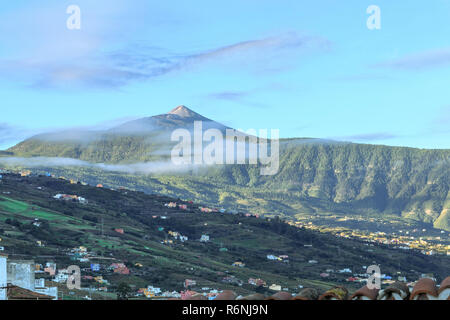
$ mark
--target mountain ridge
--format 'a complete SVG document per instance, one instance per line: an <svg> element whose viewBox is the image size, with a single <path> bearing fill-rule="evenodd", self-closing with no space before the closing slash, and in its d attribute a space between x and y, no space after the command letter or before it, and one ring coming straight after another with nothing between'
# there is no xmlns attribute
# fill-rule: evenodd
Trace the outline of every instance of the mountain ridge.
<svg viewBox="0 0 450 320"><path fill-rule="evenodd" d="M273 178L260 176L257 167L249 165L222 166L209 168L200 177L191 172L178 177L178 192L187 192L202 201L214 200L229 205L246 204L249 208L264 213L282 213L285 209L289 214L319 212L362 212L366 214L394 214L431 223L436 227L450 230L450 150L420 149L308 139L282 139L280 143L280 170ZM34 138L28 139L8 150L18 157L60 157L73 158L96 163L126 163L168 160L171 146L169 134L172 130L180 127L192 130L194 119L204 118L210 126L223 130L227 127L204 117L181 105L165 114L133 121L118 127L114 130L97 134L89 141L44 141ZM169 175L153 175L152 178L162 184L167 184ZM152 192L157 185L142 180L147 192ZM207 183L203 182L203 177L207 177ZM122 179L116 172L117 179ZM210 195L210 200L203 196ZM167 185L166 190L173 188Z"/></svg>

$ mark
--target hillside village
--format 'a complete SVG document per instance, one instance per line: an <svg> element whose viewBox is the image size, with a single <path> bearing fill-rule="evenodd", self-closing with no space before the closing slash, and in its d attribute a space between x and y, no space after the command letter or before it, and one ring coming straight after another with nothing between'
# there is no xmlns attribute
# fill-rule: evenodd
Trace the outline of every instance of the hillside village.
<svg viewBox="0 0 450 320"><path fill-rule="evenodd" d="M415 229L408 231L399 230L398 233L394 233L390 234L385 232L379 231L372 232L368 231L364 231L342 227L336 227L316 225L312 222L292 221L287 221L288 224L301 228L329 233L339 237L350 239L358 239L369 243L369 245L374 243L387 245L393 248L401 250L416 250L425 255L445 255L450 256L449 232L442 230L438 231L440 235L431 236L429 235L421 235L420 233L426 233L426 229L419 230Z"/></svg>
<svg viewBox="0 0 450 320"><path fill-rule="evenodd" d="M223 290L232 289L242 294L256 292L268 295L283 291L296 295L306 287L313 286L324 289L338 283L349 285L354 290L364 284L369 276L366 272L369 263L359 264L352 260L336 265L324 264L325 256L315 251L317 244L321 242L317 237L324 233L343 241L360 240L366 252L381 250L379 246L388 246L400 252L408 251L414 252L414 259L432 249L433 255L440 254L447 260L448 247L442 248L419 238L417 243L407 236L395 238L379 233L361 234L342 229L324 229L310 223L283 221L277 218L265 218L256 214L236 212L222 208L212 208L198 205L189 200L173 199L157 196L151 199L158 207L146 216L146 223L154 229L153 233L144 233L143 237L136 232L138 225L128 220L129 215L115 214L113 221L103 214L94 215L91 211L100 204L98 194L126 197L140 197L140 193L122 188L116 190L106 188L100 183L94 186L49 174L37 176L30 171L11 172L2 169L0 188L0 229L0 251L7 267L11 265L21 266L16 270L27 270L27 282L10 272L7 284L59 299L70 299L115 298L122 283L127 285L129 295L134 298L157 299L179 298L184 299L200 294L212 300L220 295ZM308 253L302 261L289 247L279 246L253 252L246 248L246 236L250 244L254 235L253 225L272 226L283 230L291 226L305 231L309 240L303 241L301 252ZM167 257L157 255L185 249L187 245L193 253L186 256L194 260L202 259L201 254L213 252L224 256L213 272L209 271L204 275L201 267L176 261L186 271L168 283L158 276L152 276L154 281L144 279L156 269L148 261L159 261L156 265L173 268ZM52 229L59 219L73 230L86 230L84 235L77 233L78 240L56 245L51 238L34 239L34 248L20 252L21 244ZM382 273L382 283L387 286L399 281L413 287L417 278L426 277L437 280L444 276L419 270L409 273L402 269L390 268L390 272ZM16 184L27 185L29 194L48 194L47 198L39 204L28 205L20 200L12 199L21 188L13 188ZM220 228L214 227L222 224L225 219L232 221L244 236L238 247L223 234ZM79 265L81 270L81 290L72 291L64 288L70 276L67 268L72 265ZM303 266L305 279L274 276L272 272L291 273L293 266ZM184 222L187 217L198 219L203 228L190 228ZM57 208L73 215L56 215ZM132 215L141 224L140 215ZM104 202L102 209L110 210ZM44 204L50 206L51 210L43 208ZM93 238L89 235L93 232L98 235ZM75 217L74 210L80 212ZM258 264L262 270L255 269Z"/></svg>

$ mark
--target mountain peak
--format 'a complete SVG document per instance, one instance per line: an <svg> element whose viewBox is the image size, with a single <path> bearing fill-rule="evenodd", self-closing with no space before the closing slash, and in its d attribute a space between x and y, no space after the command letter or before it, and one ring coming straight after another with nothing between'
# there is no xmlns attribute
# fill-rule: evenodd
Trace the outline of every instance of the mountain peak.
<svg viewBox="0 0 450 320"><path fill-rule="evenodd" d="M198 117L200 115L183 105L180 105L172 110L167 114L170 114L177 115L184 118Z"/></svg>

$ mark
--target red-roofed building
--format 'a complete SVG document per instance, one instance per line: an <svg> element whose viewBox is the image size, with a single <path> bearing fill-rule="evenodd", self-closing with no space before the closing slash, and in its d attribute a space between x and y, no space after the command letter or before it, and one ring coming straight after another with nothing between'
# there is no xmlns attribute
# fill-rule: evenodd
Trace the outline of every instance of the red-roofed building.
<svg viewBox="0 0 450 320"><path fill-rule="evenodd" d="M112 265L111 263L110 269L113 269L113 272L116 273L124 275L126 275L130 274L130 270L124 265L126 264L120 263L113 263Z"/></svg>
<svg viewBox="0 0 450 320"><path fill-rule="evenodd" d="M7 300L52 300L56 298L48 295L42 294L13 285L9 284L6 289L7 291Z"/></svg>
<svg viewBox="0 0 450 320"><path fill-rule="evenodd" d="M187 288L191 286L195 286L196 285L196 281L195 280L187 279L186 278L184 285L185 288Z"/></svg>

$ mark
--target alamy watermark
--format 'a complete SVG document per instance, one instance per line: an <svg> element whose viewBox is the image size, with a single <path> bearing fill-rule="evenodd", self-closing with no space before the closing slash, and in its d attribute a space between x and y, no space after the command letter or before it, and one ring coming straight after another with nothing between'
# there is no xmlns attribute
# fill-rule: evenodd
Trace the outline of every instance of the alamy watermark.
<svg viewBox="0 0 450 320"><path fill-rule="evenodd" d="M381 271L379 266L377 265L372 265L367 268L367 273L369 276L367 280L367 288L370 289L381 289Z"/></svg>
<svg viewBox="0 0 450 320"><path fill-rule="evenodd" d="M75 265L72 265L67 268L68 277L67 282L67 288L70 290L76 289L80 290L81 288L81 271L79 266Z"/></svg>
<svg viewBox="0 0 450 320"><path fill-rule="evenodd" d="M71 14L67 20L66 25L69 30L80 30L81 28L81 10L79 6L77 5L71 5L67 7L66 12L67 14Z"/></svg>
<svg viewBox="0 0 450 320"><path fill-rule="evenodd" d="M381 10L379 6L375 5L371 5L366 9L367 14L371 14L367 20L366 24L368 29L371 30L380 30L381 28Z"/></svg>
<svg viewBox="0 0 450 320"><path fill-rule="evenodd" d="M81 8L77 5L69 5L66 10L66 13L70 15L66 23L68 30L81 30ZM379 6L375 5L371 5L366 8L366 13L370 15L366 22L367 28L370 30L381 30L381 10Z"/></svg>
<svg viewBox="0 0 450 320"><path fill-rule="evenodd" d="M267 129L262 129L258 132L254 129L250 129L245 132L241 130L225 129L225 137L222 130L211 128L203 131L203 121L194 121L193 138L191 131L184 129L177 129L171 133L171 141L178 141L179 143L175 145L171 152L171 159L173 164L178 165L209 165L242 164L261 165L260 172L261 175L276 175L279 169L279 129L271 129L269 140Z"/></svg>

